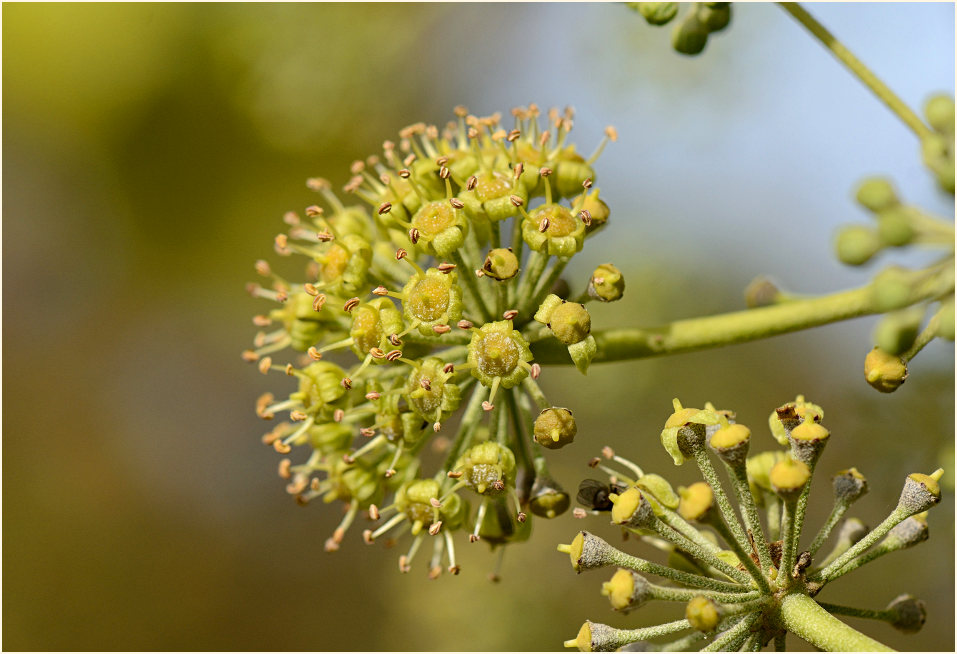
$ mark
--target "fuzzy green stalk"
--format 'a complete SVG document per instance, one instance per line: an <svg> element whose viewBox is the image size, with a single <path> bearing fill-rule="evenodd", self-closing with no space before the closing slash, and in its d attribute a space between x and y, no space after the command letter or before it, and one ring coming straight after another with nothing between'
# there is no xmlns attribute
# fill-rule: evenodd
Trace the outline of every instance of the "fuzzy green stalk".
<svg viewBox="0 0 957 654"><path fill-rule="evenodd" d="M751 581L751 576L725 562L712 553L705 550L683 535L656 519L649 525L658 535L699 560L708 564L730 578L748 587Z"/></svg>
<svg viewBox="0 0 957 654"><path fill-rule="evenodd" d="M636 557L627 554L613 548L609 555L609 563L639 572L657 575L688 586L722 592L748 592L749 590L739 584L721 581L677 570Z"/></svg>
<svg viewBox="0 0 957 654"><path fill-rule="evenodd" d="M457 250L451 253L451 257L460 271L459 279L463 280L463 298L467 307L472 314L474 319L489 322L494 320L483 297L478 287L477 281L473 271L465 261L461 253Z"/></svg>
<svg viewBox="0 0 957 654"><path fill-rule="evenodd" d="M783 3L777 3L798 21L814 36L867 87L922 140L932 135L931 131L911 109L872 72L822 25L797 3Z"/></svg>
<svg viewBox="0 0 957 654"><path fill-rule="evenodd" d="M796 537L794 530L795 522L794 517L797 501L792 499L785 499L782 522L782 556L778 574L778 587L783 588L787 588L791 582L791 572L794 561L793 555L794 549L792 542Z"/></svg>
<svg viewBox="0 0 957 654"><path fill-rule="evenodd" d="M722 520L720 516L716 516L708 522L731 547L737 555L740 562L745 566L760 589L769 595L771 591L767 581L762 571L752 559L749 553L744 550L731 533L726 523Z"/></svg>
<svg viewBox="0 0 957 654"><path fill-rule="evenodd" d="M713 552L718 552L720 548L702 535L700 531L683 519L680 515L664 506L659 504L656 508L659 518L670 527L688 538L706 550Z"/></svg>
<svg viewBox="0 0 957 654"><path fill-rule="evenodd" d="M535 312L537 306L532 303L533 298L532 295L535 285L539 281L550 256L537 251L532 251L529 258L527 267L519 283L515 300L520 315L524 316Z"/></svg>
<svg viewBox="0 0 957 654"><path fill-rule="evenodd" d="M548 273L538 285L531 304L533 310L539 306L544 300L570 260L570 257L560 257L556 256L555 261Z"/></svg>
<svg viewBox="0 0 957 654"><path fill-rule="evenodd" d="M744 461L734 464L724 462L736 496L739 506L743 509L742 513L747 527L754 541L762 571L766 573L770 569L772 564L769 546L762 527L759 514L748 484L746 468Z"/></svg>
<svg viewBox="0 0 957 654"><path fill-rule="evenodd" d="M906 363L913 359L926 345L936 337L940 321L940 310L934 314L925 327L916 338L913 344L907 351L900 355L900 358Z"/></svg>
<svg viewBox="0 0 957 654"><path fill-rule="evenodd" d="M781 602L778 613L779 618L788 630L816 647L828 651L895 651L881 643L866 636L836 618L806 594L800 593L793 593L785 596Z"/></svg>
<svg viewBox="0 0 957 654"><path fill-rule="evenodd" d="M892 622L898 618L898 613L894 610L878 610L864 609L822 602L817 602L823 609L834 615L839 615Z"/></svg>
<svg viewBox="0 0 957 654"><path fill-rule="evenodd" d="M736 513L729 501L705 448L701 443L695 447L694 458L704 479L712 489L714 499L718 507L723 521L730 530L729 536L731 536L729 542L736 552L746 551L750 549L750 543L743 531L740 524L736 518ZM749 562L754 565L749 556L744 556ZM763 579L759 570L757 575Z"/></svg>
<svg viewBox="0 0 957 654"><path fill-rule="evenodd" d="M518 447L512 449L517 452L521 467L530 472L536 469L531 460L531 455L523 421L522 421L516 396L518 391L515 387L505 392L505 396L509 411L507 412L511 415L515 437L518 443Z"/></svg>
<svg viewBox="0 0 957 654"><path fill-rule="evenodd" d="M722 633L711 643L700 651L733 651L737 650L748 636L751 628L761 615L760 613L754 613L745 617L735 625Z"/></svg>
<svg viewBox="0 0 957 654"><path fill-rule="evenodd" d="M449 450L445 465L444 472L448 472L456 462L461 452L469 446L473 435L479 423L482 410L482 403L485 397L484 387L477 385L472 394L461 421L456 438Z"/></svg>
<svg viewBox="0 0 957 654"><path fill-rule="evenodd" d="M858 317L886 312L875 298L873 283L862 287L809 299L802 299L764 307L693 319L679 320L653 329L627 328L592 332L598 351L591 363L647 358L747 342ZM903 276L911 282L903 307L952 293L954 289L954 270L951 266L941 266L928 275L926 270L908 271ZM567 348L557 341L550 339L532 345L534 359L541 364L570 364Z"/></svg>
<svg viewBox="0 0 957 654"><path fill-rule="evenodd" d="M830 535L834 528L839 522L850 506L850 502L840 499L836 499L833 507L827 519L815 537L808 550L813 557Z"/></svg>
<svg viewBox="0 0 957 654"><path fill-rule="evenodd" d="M840 571L849 561L865 551L882 538L895 526L910 516L913 512L899 506L883 521L874 529L840 556L831 562L825 567L808 578L814 581L828 582L833 574Z"/></svg>

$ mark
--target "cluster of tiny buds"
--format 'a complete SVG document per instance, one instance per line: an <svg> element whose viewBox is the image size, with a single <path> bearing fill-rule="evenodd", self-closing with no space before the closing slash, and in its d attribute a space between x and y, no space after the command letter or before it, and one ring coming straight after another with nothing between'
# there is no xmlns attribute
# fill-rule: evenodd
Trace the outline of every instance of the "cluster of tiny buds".
<svg viewBox="0 0 957 654"><path fill-rule="evenodd" d="M671 35L672 46L676 52L687 55L698 55L705 49L710 34L724 30L731 22L731 2L699 2L693 4L692 9L684 14L677 22L673 28ZM639 12L649 25L662 26L676 18L679 10L679 3L669 2L628 2L627 6Z"/></svg>
<svg viewBox="0 0 957 654"><path fill-rule="evenodd" d="M607 474L607 482L587 478L579 487L577 516L605 515L627 535L632 534L667 556L666 564L622 552L595 534L583 531L558 551L568 554L575 572L616 566L617 572L601 587L615 611L629 612L654 599L685 604L685 618L640 629L620 629L586 620L577 637L564 644L585 651L610 651L666 635L676 636L665 650L756 651L774 641L777 649L783 649L787 632L813 639L800 617L818 613L879 619L906 633L919 630L927 616L922 602L906 595L896 597L883 609L866 609L821 602L815 598L827 584L884 555L916 545L928 537L927 511L941 500L939 480L944 470L907 476L897 506L873 530L844 514L868 489L867 479L854 467L833 476L833 506L822 527L811 537L802 537L812 477L830 434L822 424L824 410L800 397L774 410L769 419L770 434L787 449L750 453L751 429L735 421L735 414L706 404L704 409L684 408L677 399L661 434L662 444L679 465L692 458L704 480L675 490L664 477L648 472L606 447L588 466ZM720 461L732 488L730 494L718 477L712 458ZM832 549L822 557L817 552L830 540ZM651 582L645 575L660 577L665 583Z"/></svg>
<svg viewBox="0 0 957 654"><path fill-rule="evenodd" d="M289 416L262 438L281 455L302 452L301 458L283 458L278 471L298 503L342 501L345 515L325 547L335 551L358 516L374 521L362 538L369 544L411 533L412 544L399 563L407 571L425 539L433 541L430 575L443 568L458 571L451 534L460 530L495 547L527 538L531 514L549 519L568 509L569 497L548 473L543 451L570 445L577 431L571 410L553 405L537 383L542 370L531 351L540 340L557 339L583 373L597 352L586 304L620 300L625 286L621 273L613 264L602 264L574 296L562 274L568 262L607 224L611 212L600 195L593 166L606 144L618 138L610 127L591 156L583 157L569 139L574 113L530 106L513 109L514 126L504 128L501 116L477 117L460 106L446 129L418 123L400 131L398 142L385 141L382 153L354 163L345 191L359 201L348 204L325 179L313 178L306 183L323 201L283 216L288 229L274 238L274 251L282 258L299 259L304 269L294 281L263 260L254 265L264 282L247 287L252 296L274 303L274 309L254 317L254 347L241 355L265 374L280 372L296 380L295 390L280 398L266 392L256 404L257 415L268 420L285 411ZM427 447L445 458L439 470L423 471L420 456Z"/></svg>

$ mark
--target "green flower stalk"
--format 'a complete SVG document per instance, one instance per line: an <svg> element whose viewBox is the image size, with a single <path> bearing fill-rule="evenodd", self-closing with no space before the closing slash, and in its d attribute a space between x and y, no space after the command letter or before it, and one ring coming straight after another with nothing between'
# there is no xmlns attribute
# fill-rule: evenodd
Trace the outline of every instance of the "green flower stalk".
<svg viewBox="0 0 957 654"><path fill-rule="evenodd" d="M299 263L297 276L281 276L264 260L255 266L267 285L250 285L251 295L273 303L274 309L253 319L262 330L244 356L264 373L280 372L298 379L298 388L282 399L266 393L257 403L257 413L267 421L284 412L289 416L263 439L284 457L279 468L288 490L302 505L316 499L345 503L345 517L325 547L334 552L359 516L365 514L373 524L362 533L367 544L411 534L411 547L400 557L400 570L407 571L426 540L432 540L429 576L459 571L452 535L459 531L495 547L527 538L531 515L552 519L568 508L569 498L549 474L539 449L568 446L577 430L570 410L552 406L536 382L540 372L529 346L553 339L586 361L591 320L583 305L550 294L568 262L608 220L610 212L594 184L594 164L605 145L618 137L613 127L587 159L570 141L573 111L549 110L544 123L536 105L513 109L514 125L506 128L500 116L476 117L460 106L445 130L419 123L401 130L398 142L386 141L381 155L353 163L346 191L360 202L351 206L321 178L306 183L323 201L284 217L289 230L275 237L275 252ZM609 263L581 286L605 302L620 297L625 282ZM445 455L445 461L429 472L420 459L426 448ZM548 328L535 321L555 301L561 306Z"/></svg>
<svg viewBox="0 0 957 654"><path fill-rule="evenodd" d="M752 431L735 421L733 412L716 410L710 403L703 409L685 408L675 399L675 411L666 423L661 440L678 465L693 459L704 480L679 489L677 506L668 483L608 449L591 464L610 475L604 502L593 491L602 482L585 480L578 497L596 516L609 510L612 523L668 554L668 563L660 564L625 553L594 534L583 531L558 551L568 554L575 572L613 567L618 569L601 590L617 612L633 611L654 600L684 603L684 619L637 629L620 629L587 620L576 638L564 644L585 651L610 651L628 646L663 652L689 648L705 651L759 650L774 640L780 650L789 631L822 650L881 651L889 649L834 617L848 615L884 621L909 634L920 629L927 615L922 602L902 594L881 611L843 606L816 600L826 585L882 556L917 545L928 538L927 511L940 501L940 469L929 475L914 473L907 477L897 506L880 525L869 531L857 519L846 519L831 553L818 559L817 554L849 507L867 491L867 480L853 467L834 476L834 510L815 537L803 536L804 516L813 475L830 434L822 424L823 410L800 397L776 409L769 420L773 437L789 449L748 455ZM710 453L721 462L734 492L728 494L715 472ZM666 634L676 638L668 644L643 642ZM774 531L767 533L758 514L763 511ZM645 575L661 577L666 584L652 583Z"/></svg>

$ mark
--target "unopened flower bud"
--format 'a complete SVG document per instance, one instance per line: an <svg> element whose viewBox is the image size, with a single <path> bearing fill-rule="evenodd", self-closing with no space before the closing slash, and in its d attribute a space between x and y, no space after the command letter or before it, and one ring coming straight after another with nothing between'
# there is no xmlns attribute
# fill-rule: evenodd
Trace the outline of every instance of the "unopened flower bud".
<svg viewBox="0 0 957 654"><path fill-rule="evenodd" d="M869 227L861 225L851 225L843 228L838 234L835 246L838 259L846 264L855 266L864 264L872 258L881 248L881 241L876 231Z"/></svg>
<svg viewBox="0 0 957 654"><path fill-rule="evenodd" d="M884 393L891 393L903 384L907 377L907 364L899 357L888 353L876 347L865 358L864 371L867 383L877 390Z"/></svg>
<svg viewBox="0 0 957 654"><path fill-rule="evenodd" d="M697 55L703 51L707 43L709 31L700 21L694 12L689 12L674 28L671 35L673 48L680 53L688 55Z"/></svg>
<svg viewBox="0 0 957 654"><path fill-rule="evenodd" d="M937 333L938 337L951 341L955 341L955 306L954 297L952 296L942 302L938 311L938 328Z"/></svg>
<svg viewBox="0 0 957 654"><path fill-rule="evenodd" d="M644 18L648 24L658 26L664 25L671 21L676 15L678 11L678 3L670 2L636 2L638 11Z"/></svg>
<svg viewBox="0 0 957 654"><path fill-rule="evenodd" d="M577 426L572 413L568 408L552 407L542 411L535 421L533 431L535 441L544 447L551 449L558 449L572 442L577 432Z"/></svg>
<svg viewBox="0 0 957 654"><path fill-rule="evenodd" d="M619 568L609 581L602 584L601 595L608 597L612 607L616 611L629 611L639 608L647 601L654 598L653 586L642 575L630 570Z"/></svg>
<svg viewBox="0 0 957 654"><path fill-rule="evenodd" d="M926 620L926 607L924 602L907 594L903 594L891 601L888 605L886 610L894 613L894 618L889 622L893 627L905 633L916 633L921 629ZM951 109L951 120L953 120L953 109Z"/></svg>
<svg viewBox="0 0 957 654"><path fill-rule="evenodd" d="M517 257L510 248L497 248L491 250L488 254L482 268L486 275L496 280L501 281L513 278L519 272L519 263Z"/></svg>
<svg viewBox="0 0 957 654"><path fill-rule="evenodd" d="M787 458L774 465L769 474L769 480L773 491L786 500L797 497L811 478L811 473L807 465L794 459Z"/></svg>
<svg viewBox="0 0 957 654"><path fill-rule="evenodd" d="M691 599L688 603L686 607L685 615L692 627L697 630L703 632L712 632L717 626L720 619L720 615L719 608L715 602L704 596L699 595Z"/></svg>
<svg viewBox="0 0 957 654"><path fill-rule="evenodd" d="M928 122L934 130L941 134L948 135L953 135L955 128L955 106L954 99L946 95L941 94L933 96L925 102L924 112Z"/></svg>
<svg viewBox="0 0 957 654"><path fill-rule="evenodd" d="M889 179L879 177L873 177L864 180L860 185L856 193L856 199L858 203L867 209L875 213L898 205L899 201L893 186Z"/></svg>
<svg viewBox="0 0 957 654"><path fill-rule="evenodd" d="M748 308L756 308L774 305L781 299L783 294L780 289L772 280L765 276L761 275L752 280L746 288L744 292L745 303Z"/></svg>
<svg viewBox="0 0 957 654"><path fill-rule="evenodd" d="M852 468L838 472L833 479L833 488L836 501L848 504L852 503L868 492L868 485L865 477L852 467Z"/></svg>
<svg viewBox="0 0 957 654"><path fill-rule="evenodd" d="M594 299L604 302L611 302L621 299L625 286L623 277L619 269L612 264L608 263L597 267L590 278L587 289L588 295Z"/></svg>
<svg viewBox="0 0 957 654"><path fill-rule="evenodd" d="M876 325L873 336L875 345L881 350L892 355L898 355L908 350L914 342L919 332L925 313L926 307L918 305L887 314Z"/></svg>
<svg viewBox="0 0 957 654"><path fill-rule="evenodd" d="M912 284L908 278L906 269L895 266L891 266L877 274L873 279L872 290L876 309L883 313L903 308L909 304Z"/></svg>
<svg viewBox="0 0 957 654"><path fill-rule="evenodd" d="M730 3L724 2L720 3L697 3L695 10L696 16L709 32L715 32L720 31L726 28L730 22L731 18L731 8Z"/></svg>
<svg viewBox="0 0 957 654"><path fill-rule="evenodd" d="M937 504L940 500L940 489L938 481L943 475L943 469L938 469L930 475L919 473L913 473L907 477L899 501L898 506L907 510L911 515L925 511Z"/></svg>
<svg viewBox="0 0 957 654"><path fill-rule="evenodd" d="M915 236L915 229L910 216L904 207L892 207L881 211L877 214L878 226L878 236L883 245L894 247L900 247L911 243Z"/></svg>

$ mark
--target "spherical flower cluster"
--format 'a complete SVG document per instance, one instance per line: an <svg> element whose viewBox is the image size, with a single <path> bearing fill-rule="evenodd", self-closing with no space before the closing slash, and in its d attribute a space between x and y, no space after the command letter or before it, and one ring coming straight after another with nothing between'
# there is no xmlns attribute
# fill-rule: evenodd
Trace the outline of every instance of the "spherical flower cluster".
<svg viewBox="0 0 957 654"><path fill-rule="evenodd" d="M570 410L551 406L536 381L540 373L529 346L545 339L558 339L582 371L596 354L585 303L620 299L625 284L612 264L602 264L573 299L555 290L567 263L608 221L610 210L599 196L593 165L607 142L618 137L611 127L592 155L583 157L569 140L573 111L542 113L535 105L513 109L514 125L506 128L500 116L476 117L460 106L446 129L420 123L401 130L398 142L384 142L382 155L355 162L345 191L360 202L348 203L322 178L306 182L323 202L284 216L288 229L275 237L275 253L301 262L295 277L285 277L261 260L255 270L269 282L250 285L250 293L275 305L253 320L262 330L244 356L264 373L281 372L298 380L295 390L280 399L269 393L259 399L256 412L264 419L287 415L263 440L285 457L278 467L290 493L303 505L316 498L345 503L345 516L325 547L335 551L358 516L373 521L362 537L369 543L410 532L412 544L399 563L404 572L425 540L432 538L431 577L445 568L458 573L452 536L457 530L496 546L527 537L530 514L551 518L568 508L568 495L549 477L539 443L551 449L572 443L576 430ZM427 447L446 456L439 470L424 471L420 456Z"/></svg>
<svg viewBox="0 0 957 654"><path fill-rule="evenodd" d="M883 610L862 609L818 601L816 597L827 584L886 554L916 545L928 537L926 512L940 501L940 469L929 475L915 473L907 476L898 504L880 524L870 531L858 519L848 518L831 538L851 505L867 492L867 479L853 467L833 476L834 508L816 535L801 542L812 477L830 434L822 424L823 410L800 397L774 410L769 421L774 438L788 449L750 454L751 431L729 411L685 408L675 399L675 411L665 424L661 440L678 465L689 459L696 463L704 480L675 490L661 476L650 474L607 448L589 464L609 474L609 483L585 479L577 497L594 514L610 515L611 522L668 554L666 564L626 554L592 533L581 531L569 545L559 545L577 572L617 565L618 571L601 587L615 611L629 612L654 599L685 603L683 619L638 629L620 629L587 620L567 646L586 651L609 651L670 634L678 637L666 645L642 645L664 650L757 651L774 640L777 651L783 649L788 631L824 649L886 649L883 645L851 629L832 616L847 615L882 620L907 633L919 630L926 616L923 603L907 595L898 596ZM728 476L736 506L720 481L711 459L717 457ZM831 539L832 551L819 558L817 552ZM665 583L653 583L643 575L659 576ZM578 517L586 517L586 510L576 509ZM766 531L759 513L765 513Z"/></svg>

